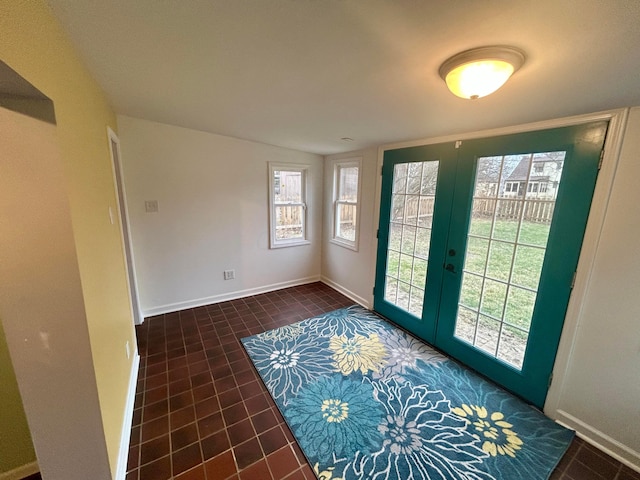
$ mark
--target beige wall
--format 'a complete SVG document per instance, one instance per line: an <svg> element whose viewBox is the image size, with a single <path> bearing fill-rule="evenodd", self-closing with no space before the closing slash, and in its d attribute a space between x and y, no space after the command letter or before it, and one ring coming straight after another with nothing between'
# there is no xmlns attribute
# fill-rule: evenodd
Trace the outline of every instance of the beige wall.
<svg viewBox="0 0 640 480"><path fill-rule="evenodd" d="M320 274L323 158L318 155L118 115L124 175L141 306L146 316L248 295L296 284L320 280ZM307 165L307 221L309 244L275 249L269 249L268 162ZM145 213L146 200L158 200L158 213ZM223 270L235 270L235 280L223 280Z"/></svg>
<svg viewBox="0 0 640 480"><path fill-rule="evenodd" d="M376 199L376 180L380 170L377 166L377 149L373 148L364 150L328 156L325 160L324 177L324 203L322 269L323 281L333 286L354 300L368 308L373 308L373 279L375 272L375 251L377 244L375 233L378 225L374 225ZM357 251L352 250L331 242L333 231L333 198L334 166L339 160L361 158L360 196L359 227L359 239Z"/></svg>
<svg viewBox="0 0 640 480"><path fill-rule="evenodd" d="M36 461L36 457L31 438L22 402L6 342L4 330L0 321L0 384L2 388L2 395L0 395L0 473L8 472L32 463Z"/></svg>
<svg viewBox="0 0 640 480"><path fill-rule="evenodd" d="M0 0L0 58L51 99L55 105L58 135L64 175L64 186L69 198L74 239L76 248L92 354L111 469L115 472L122 435L130 374L134 359L126 356L125 345L128 341L134 351L135 344L120 236L120 227L117 221L112 225L109 218L109 207L117 215L116 203L106 131L107 126L115 127L115 117L103 93L84 67L43 0Z"/></svg>

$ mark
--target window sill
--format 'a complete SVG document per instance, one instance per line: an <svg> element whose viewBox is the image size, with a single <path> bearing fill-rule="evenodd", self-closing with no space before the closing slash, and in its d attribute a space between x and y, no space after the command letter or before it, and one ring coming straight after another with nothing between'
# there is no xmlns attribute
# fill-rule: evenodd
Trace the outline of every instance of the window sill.
<svg viewBox="0 0 640 480"><path fill-rule="evenodd" d="M345 241L338 238L330 238L330 243L334 244L353 251L357 252L358 250L358 246L356 242L350 243L352 242Z"/></svg>
<svg viewBox="0 0 640 480"><path fill-rule="evenodd" d="M272 249L291 247L306 245L310 245L312 241L306 240L295 240L297 241L281 242L275 243L271 243L269 248Z"/></svg>

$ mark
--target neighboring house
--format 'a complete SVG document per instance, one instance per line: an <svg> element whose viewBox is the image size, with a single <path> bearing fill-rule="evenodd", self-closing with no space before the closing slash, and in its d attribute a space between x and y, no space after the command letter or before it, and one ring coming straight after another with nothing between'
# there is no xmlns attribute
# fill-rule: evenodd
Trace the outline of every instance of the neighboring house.
<svg viewBox="0 0 640 480"><path fill-rule="evenodd" d="M535 154L532 159L528 156L521 159L517 166L513 171L506 179L500 196L506 198L520 198L525 197L525 191L527 199L538 199L551 200L556 198L558 186L560 181L564 159L564 152L552 152L550 153Z"/></svg>

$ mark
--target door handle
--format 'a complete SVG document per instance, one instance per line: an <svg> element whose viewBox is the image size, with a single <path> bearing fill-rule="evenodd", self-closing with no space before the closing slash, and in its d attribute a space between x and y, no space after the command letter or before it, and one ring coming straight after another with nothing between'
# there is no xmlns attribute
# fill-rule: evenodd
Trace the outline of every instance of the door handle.
<svg viewBox="0 0 640 480"><path fill-rule="evenodd" d="M452 273L456 273L454 264L449 263L445 265L445 270L446 270Z"/></svg>

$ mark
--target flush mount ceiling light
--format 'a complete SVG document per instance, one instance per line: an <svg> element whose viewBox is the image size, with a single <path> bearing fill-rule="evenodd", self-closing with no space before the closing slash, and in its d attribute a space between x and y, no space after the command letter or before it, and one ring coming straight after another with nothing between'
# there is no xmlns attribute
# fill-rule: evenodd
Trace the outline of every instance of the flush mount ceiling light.
<svg viewBox="0 0 640 480"><path fill-rule="evenodd" d="M445 61L439 69L439 73L453 94L459 97L467 99L476 99L489 95L501 87L510 77L516 71L523 65L525 59L523 52L513 47L499 46L491 46L472 49L457 54Z"/></svg>

